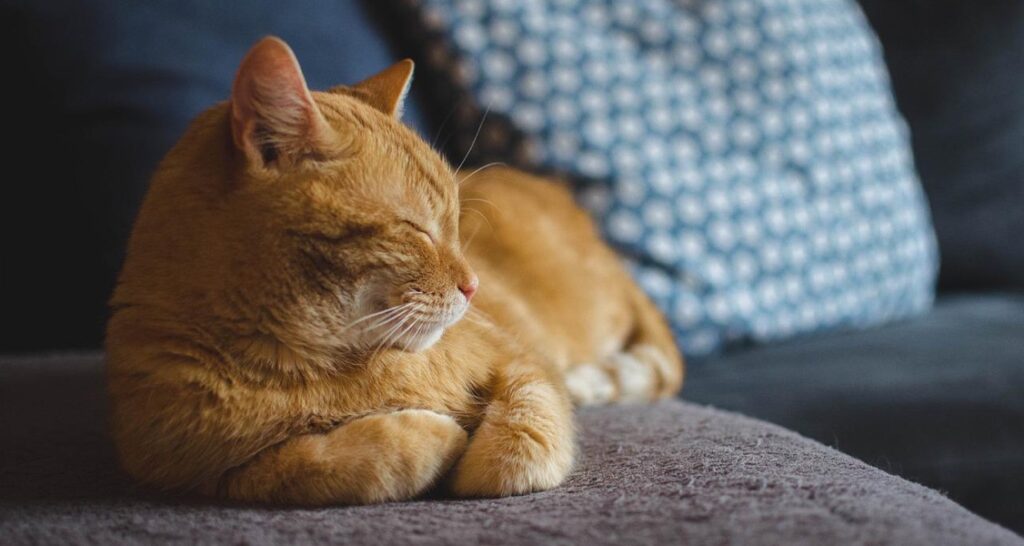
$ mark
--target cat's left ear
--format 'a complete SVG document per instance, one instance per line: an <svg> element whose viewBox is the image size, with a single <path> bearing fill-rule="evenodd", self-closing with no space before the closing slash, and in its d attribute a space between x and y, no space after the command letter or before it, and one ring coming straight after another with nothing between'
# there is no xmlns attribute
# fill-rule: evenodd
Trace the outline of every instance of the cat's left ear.
<svg viewBox="0 0 1024 546"><path fill-rule="evenodd" d="M233 85L230 106L231 132L235 144L252 162L266 166L284 167L295 164L305 159L330 157L338 148L336 135L324 119L307 86L295 55L285 42L275 37L267 37L258 42L243 59Z"/></svg>
<svg viewBox="0 0 1024 546"><path fill-rule="evenodd" d="M405 99L411 86L414 64L411 59L405 59L353 86L362 100L386 114L401 118Z"/></svg>

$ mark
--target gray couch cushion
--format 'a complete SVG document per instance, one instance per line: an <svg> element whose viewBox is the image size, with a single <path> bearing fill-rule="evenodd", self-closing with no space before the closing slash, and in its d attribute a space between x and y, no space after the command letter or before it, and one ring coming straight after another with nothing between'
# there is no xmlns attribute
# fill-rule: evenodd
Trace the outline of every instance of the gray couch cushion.
<svg viewBox="0 0 1024 546"><path fill-rule="evenodd" d="M984 516L1024 532L1024 387L1024 295L978 295L940 298L936 309L925 317L874 330L823 337L749 351L739 351L714 360L691 363L683 398L741 412L781 424L893 472L948 492L952 498Z"/></svg>
<svg viewBox="0 0 1024 546"><path fill-rule="evenodd" d="M586 410L580 414L581 455L578 467L565 486L547 492L513 498L469 501L438 498L377 506L318 509L280 509L232 505L194 499L173 499L133 489L117 471L104 430L102 363L98 355L0 359L0 395L4 432L0 454L0 535L6 545L37 543L227 543L268 544L326 543L419 544L652 544L675 543L806 544L1024 544L1021 538L976 516L936 492L888 474L784 429L734 414L676 401L652 406L611 407Z"/></svg>

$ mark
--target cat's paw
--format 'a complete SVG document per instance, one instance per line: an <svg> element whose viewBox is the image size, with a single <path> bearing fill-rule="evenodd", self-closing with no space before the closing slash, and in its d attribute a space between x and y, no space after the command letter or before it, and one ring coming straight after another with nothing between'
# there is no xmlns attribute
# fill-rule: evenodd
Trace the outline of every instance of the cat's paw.
<svg viewBox="0 0 1024 546"><path fill-rule="evenodd" d="M466 432L453 417L426 409L407 409L394 411L390 414L382 414L386 418L394 418L399 427L415 432L419 437L413 441L428 442L437 448L433 451L441 455L443 459L453 461L457 459L465 449L468 441L468 436Z"/></svg>
<svg viewBox="0 0 1024 546"><path fill-rule="evenodd" d="M420 494L438 483L465 451L468 441L468 434L452 417L424 409L407 409L362 418L353 424L363 421L366 426L357 431L359 438L351 440L338 453L359 449L356 444L361 443L363 453L349 455L349 461L374 453L364 463L359 481L363 482L363 495L355 499L361 504L406 499Z"/></svg>
<svg viewBox="0 0 1024 546"><path fill-rule="evenodd" d="M268 502L314 506L342 504L368 504L412 498L434 486L447 474L467 447L467 433L452 417L428 410L408 409L359 417L326 433L304 434L293 437L260 453L246 464L228 473L218 487L225 497L248 502Z"/></svg>
<svg viewBox="0 0 1024 546"><path fill-rule="evenodd" d="M679 358L671 356L657 346L649 344L638 344L630 349L631 354L652 369L656 378L653 399L673 396L677 394L682 385L683 375L683 363Z"/></svg>
<svg viewBox="0 0 1024 546"><path fill-rule="evenodd" d="M637 352L637 348L633 348L630 352L622 352L611 355L604 364L605 366L615 378L618 389L618 400L624 402L641 402L653 400L657 395L659 383L659 372L654 355Z"/></svg>
<svg viewBox="0 0 1024 546"><path fill-rule="evenodd" d="M454 494L464 497L496 497L522 494L550 489L562 483L571 469L574 456L574 442L570 424L564 431L541 420L536 426L527 420L498 419L485 419L474 435L464 455L455 468L451 481L451 489ZM503 404L494 404L488 414L493 414L504 410Z"/></svg>
<svg viewBox="0 0 1024 546"><path fill-rule="evenodd" d="M598 364L580 364L569 369L565 374L565 384L575 405L591 405L615 402L639 402L650 401L670 393L680 372L670 358L655 346L646 344L631 346L628 351L614 353Z"/></svg>
<svg viewBox="0 0 1024 546"><path fill-rule="evenodd" d="M613 401L617 394L617 388L608 371L601 367L590 363L585 363L574 366L565 373L565 384L572 400L575 405L592 405L603 404Z"/></svg>

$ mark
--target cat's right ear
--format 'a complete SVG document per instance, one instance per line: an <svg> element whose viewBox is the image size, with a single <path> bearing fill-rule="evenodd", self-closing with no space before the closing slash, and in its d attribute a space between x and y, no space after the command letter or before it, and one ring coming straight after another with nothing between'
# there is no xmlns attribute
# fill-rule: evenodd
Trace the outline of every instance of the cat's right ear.
<svg viewBox="0 0 1024 546"><path fill-rule="evenodd" d="M295 55L286 43L275 37L266 37L256 44L243 59L233 84L231 99L231 130L235 145L250 161L266 167L281 167L293 165L305 159L322 159L330 155L331 150L336 149L335 135L322 116L308 88Z"/></svg>

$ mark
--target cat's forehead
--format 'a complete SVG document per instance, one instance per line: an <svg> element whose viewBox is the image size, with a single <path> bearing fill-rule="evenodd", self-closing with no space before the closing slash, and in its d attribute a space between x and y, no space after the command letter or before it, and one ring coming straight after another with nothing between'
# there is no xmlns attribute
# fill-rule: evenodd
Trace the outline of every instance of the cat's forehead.
<svg viewBox="0 0 1024 546"><path fill-rule="evenodd" d="M317 212L333 218L361 218L368 221L383 222L403 220L437 224L439 228L448 229L452 219L458 217L458 186L448 169L431 170L423 157L409 150L397 149L378 156L377 151L339 160L328 171L322 171L305 185L303 193Z"/></svg>
<svg viewBox="0 0 1024 546"><path fill-rule="evenodd" d="M353 96L335 92L314 94L325 120L350 143L352 155L341 167L344 175L338 179L340 186L335 186L331 192L319 194L326 204L347 208L354 206L379 208L389 207L435 217L458 215L458 187L454 173L446 161L414 132L395 118L382 113Z"/></svg>

